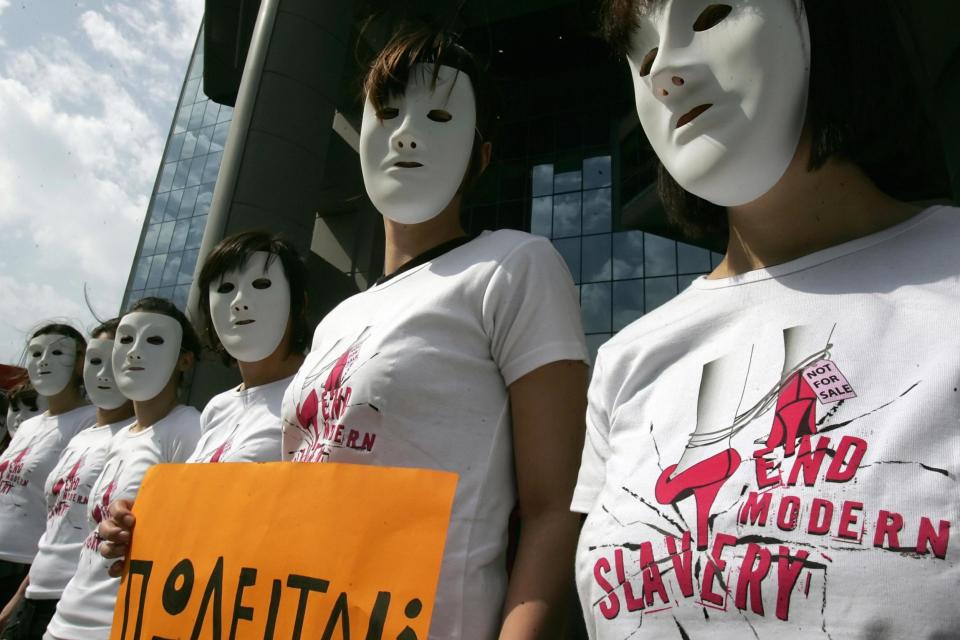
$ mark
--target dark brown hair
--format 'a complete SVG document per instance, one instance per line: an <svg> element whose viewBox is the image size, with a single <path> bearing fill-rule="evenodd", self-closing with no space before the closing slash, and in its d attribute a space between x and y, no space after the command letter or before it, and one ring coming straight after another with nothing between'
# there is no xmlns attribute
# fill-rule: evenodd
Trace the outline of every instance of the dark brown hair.
<svg viewBox="0 0 960 640"><path fill-rule="evenodd" d="M27 406L33 411L38 410L38 394L32 385L28 380L24 380L12 388L9 392L8 397L9 405L14 411L18 411L22 406Z"/></svg>
<svg viewBox="0 0 960 640"><path fill-rule="evenodd" d="M227 272L243 268L250 257L256 252L266 252L272 255L270 260L279 259L290 286L290 316L291 322L290 353L303 353L310 341L311 337L306 318L306 268L298 252L288 241L277 235L273 235L265 231L248 231L226 237L217 244L205 261L199 275L198 284L200 294L199 309L202 321L201 331L208 345L227 363L233 360L223 347L214 329L209 307L209 286Z"/></svg>
<svg viewBox="0 0 960 640"><path fill-rule="evenodd" d="M93 329L90 334L92 338L96 338L99 334L108 334L111 338L115 337L118 326L120 321L119 317L104 321Z"/></svg>
<svg viewBox="0 0 960 640"><path fill-rule="evenodd" d="M801 0L809 26L811 53L810 83L805 125L812 139L808 169L813 172L835 156L856 164L883 190L897 197L910 197L910 179L922 182L922 176L904 175L915 166L905 154L920 131L923 119L910 71L907 67L889 5L886 0ZM684 190L661 165L658 176L658 191L668 215L690 236L727 235L726 209L702 199ZM620 55L629 50L631 35L638 26L640 16L662 4L665 0L604 0L601 12L601 33Z"/></svg>
<svg viewBox="0 0 960 640"><path fill-rule="evenodd" d="M199 358L201 351L201 343L192 325L183 312L170 301L162 298L154 297L146 297L138 301L130 307L126 313L143 312L156 313L168 316L176 320L181 325L182 331L181 345L180 349L181 353L188 352L193 354L195 358Z"/></svg>
<svg viewBox="0 0 960 640"><path fill-rule="evenodd" d="M364 93L378 113L383 110L391 97L404 95L413 65L424 63L434 64L430 87L435 90L441 66L449 66L465 74L470 78L476 101L476 128L470 161L464 180L464 189L468 189L474 185L482 172L482 145L493 138L494 111L491 80L474 55L459 43L453 34L424 24L407 22L400 25L387 45L377 54L364 77L363 86Z"/></svg>

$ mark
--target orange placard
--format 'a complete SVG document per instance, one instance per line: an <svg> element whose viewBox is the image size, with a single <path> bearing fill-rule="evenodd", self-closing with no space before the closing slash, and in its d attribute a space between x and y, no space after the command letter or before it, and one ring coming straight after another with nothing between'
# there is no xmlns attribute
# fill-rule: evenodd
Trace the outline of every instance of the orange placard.
<svg viewBox="0 0 960 640"><path fill-rule="evenodd" d="M336 464L272 463L268 464L197 464L159 465L148 471L134 506L138 523L115 609L111 640L150 640L184 638L244 639L351 638L358 640L426 640L456 484L456 474L435 471Z"/></svg>

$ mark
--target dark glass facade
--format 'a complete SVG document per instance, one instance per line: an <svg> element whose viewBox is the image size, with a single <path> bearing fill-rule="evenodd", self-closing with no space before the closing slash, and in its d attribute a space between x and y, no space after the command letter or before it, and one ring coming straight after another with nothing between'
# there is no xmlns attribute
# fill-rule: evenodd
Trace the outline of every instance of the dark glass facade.
<svg viewBox="0 0 960 640"><path fill-rule="evenodd" d="M151 199L134 265L123 299L123 309L145 296L158 296L173 300L181 309L185 309L223 151L234 109L209 100L203 92L203 32L201 28L190 62Z"/></svg>

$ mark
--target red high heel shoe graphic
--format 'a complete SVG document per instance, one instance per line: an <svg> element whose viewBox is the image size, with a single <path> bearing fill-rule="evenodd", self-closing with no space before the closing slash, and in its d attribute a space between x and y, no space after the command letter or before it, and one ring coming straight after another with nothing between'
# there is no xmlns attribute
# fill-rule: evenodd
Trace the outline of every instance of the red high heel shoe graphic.
<svg viewBox="0 0 960 640"><path fill-rule="evenodd" d="M655 485L655 499L661 504L674 504L692 495L695 502L697 524L696 539L698 549L706 549L708 545L708 526L711 507L724 483L734 474L741 461L739 454L732 447L694 464L671 478L677 466L672 464L662 472Z"/></svg>
<svg viewBox="0 0 960 640"><path fill-rule="evenodd" d="M790 457L794 455L797 440L806 435L812 435L817 432L816 421L816 394L802 375L802 371L797 371L789 377L779 393L770 433L764 445L769 451L781 445L784 449L784 457Z"/></svg>

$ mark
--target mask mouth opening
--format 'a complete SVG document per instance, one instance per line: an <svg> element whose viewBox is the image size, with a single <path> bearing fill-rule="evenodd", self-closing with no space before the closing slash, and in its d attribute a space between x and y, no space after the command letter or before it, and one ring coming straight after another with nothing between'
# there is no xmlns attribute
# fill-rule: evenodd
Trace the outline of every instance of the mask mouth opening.
<svg viewBox="0 0 960 640"><path fill-rule="evenodd" d="M406 161L399 161L394 163L394 166L405 168L418 168L423 166L420 162Z"/></svg>
<svg viewBox="0 0 960 640"><path fill-rule="evenodd" d="M714 105L710 104L703 104L696 107L681 116L678 120L675 128L679 129L683 126L691 122Z"/></svg>
<svg viewBox="0 0 960 640"><path fill-rule="evenodd" d="M242 320L239 320L234 322L235 327L236 326L245 326L253 323L256 321L253 319L246 319Z"/></svg>

